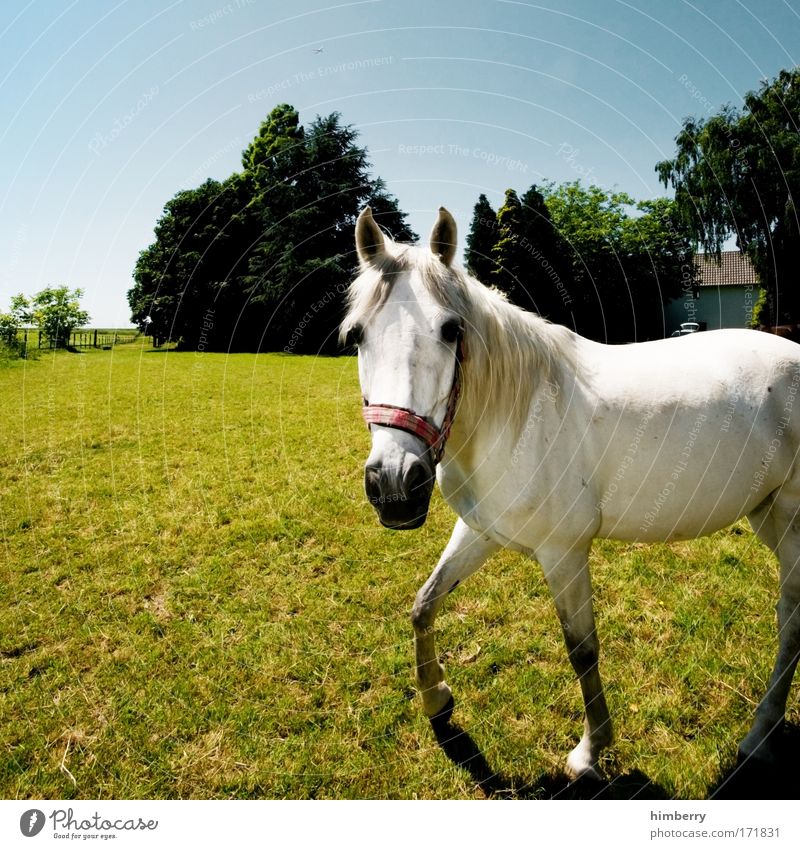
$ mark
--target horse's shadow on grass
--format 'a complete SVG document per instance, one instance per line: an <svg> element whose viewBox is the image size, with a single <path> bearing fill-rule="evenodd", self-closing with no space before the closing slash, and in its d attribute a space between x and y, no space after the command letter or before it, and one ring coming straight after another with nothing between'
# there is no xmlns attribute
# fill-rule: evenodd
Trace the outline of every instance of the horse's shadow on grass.
<svg viewBox="0 0 800 849"><path fill-rule="evenodd" d="M453 763L468 772L478 788L486 797L529 799L610 799L614 800L643 799L664 800L672 798L665 788L637 770L602 781L583 779L572 781L564 775L543 773L534 779L506 775L493 769L472 737L456 723L441 719L431 719L431 726L440 748ZM800 780L791 773L790 764L796 764L800 751L800 727L788 726L784 733L786 738L780 763L768 769L749 763L735 765L724 772L708 792L708 798L727 799L800 799Z"/></svg>
<svg viewBox="0 0 800 849"><path fill-rule="evenodd" d="M493 769L472 737L456 723L434 718L430 723L437 741L444 754L456 765L468 772L479 790L487 797L500 798L535 799L666 799L670 797L662 787L637 770L608 781L599 781L588 779L571 780L564 775L544 773L533 779L507 775Z"/></svg>
<svg viewBox="0 0 800 849"><path fill-rule="evenodd" d="M717 799L750 800L795 800L800 799L800 774L798 774L797 765L800 758L800 727L792 723L786 723L780 734L777 761L768 764L753 759L745 760L740 759L722 774L716 784L709 788L709 797Z"/></svg>

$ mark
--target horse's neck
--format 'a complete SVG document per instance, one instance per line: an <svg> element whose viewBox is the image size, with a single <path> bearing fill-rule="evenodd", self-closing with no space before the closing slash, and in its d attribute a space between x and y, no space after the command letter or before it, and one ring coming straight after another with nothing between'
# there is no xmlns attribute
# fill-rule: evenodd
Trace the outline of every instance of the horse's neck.
<svg viewBox="0 0 800 849"><path fill-rule="evenodd" d="M549 324L508 304L502 303L498 317L513 337L512 344L499 346L506 359L500 362L496 354L480 363L466 362L469 402L458 410L451 435L451 453L467 473L485 463L489 454L507 459L510 453L535 450L547 431L557 432L564 405L574 403L580 388L576 373L577 353L582 338L563 327ZM498 338L499 321L486 336Z"/></svg>

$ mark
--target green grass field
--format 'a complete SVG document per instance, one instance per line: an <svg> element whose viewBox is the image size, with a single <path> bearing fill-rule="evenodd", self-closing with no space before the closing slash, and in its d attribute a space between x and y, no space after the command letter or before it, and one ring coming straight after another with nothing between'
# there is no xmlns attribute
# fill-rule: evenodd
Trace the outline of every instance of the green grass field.
<svg viewBox="0 0 800 849"><path fill-rule="evenodd" d="M368 450L354 360L273 355L201 355L153 351L136 343L108 351L44 354L35 362L15 361L0 370L0 464L2 468L0 668L0 788L3 797L112 798L212 797L427 798L548 795L581 728L582 704L538 565L510 553L498 556L450 598L439 621L439 643L457 702L455 717L475 755L466 768L457 765L438 744L414 694L410 611L413 599L446 542L454 518L437 494L427 525L406 535L382 530L362 494L362 465ZM633 780L646 796L705 797L731 765L773 663L777 566L744 524L706 539L667 547L597 543L592 557L604 676L617 737L603 763L613 795L626 796ZM790 721L799 722L797 686L790 697Z"/></svg>

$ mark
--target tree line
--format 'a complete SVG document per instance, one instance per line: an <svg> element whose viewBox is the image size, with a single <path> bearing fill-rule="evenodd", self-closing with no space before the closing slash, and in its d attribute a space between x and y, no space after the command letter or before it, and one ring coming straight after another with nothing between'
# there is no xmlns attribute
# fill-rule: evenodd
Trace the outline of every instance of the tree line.
<svg viewBox="0 0 800 849"><path fill-rule="evenodd" d="M514 189L507 189L503 205L495 212L483 193L475 205L465 257L468 268L476 278L505 292L512 302L599 341L618 343L662 338L675 328L665 327L663 304L694 285L693 251L690 236L679 217L673 201L663 198L636 202L628 195L574 182L558 185L531 186L520 198Z"/></svg>
<svg viewBox="0 0 800 849"><path fill-rule="evenodd" d="M128 294L133 320L158 339L173 339L186 348L209 350L283 350L298 352L335 350L335 329L341 317L344 295L357 265L353 251L355 219L368 202L379 225L395 240L416 241L405 215L380 178L371 177L367 151L358 144L356 131L334 113L302 127L295 107L283 104L273 109L242 156L242 170L221 182L209 179L199 187L178 192L167 204L155 230L155 241L139 255L134 272L135 285ZM511 189L496 214L483 194L479 198L467 240L467 266L481 281L504 290L513 302L593 337L616 342L665 336L662 302L680 293L682 269L691 258L690 243L668 199L635 202L626 195L574 183L530 188L520 197Z"/></svg>
<svg viewBox="0 0 800 849"><path fill-rule="evenodd" d="M210 179L197 188L181 191L168 201L155 229L155 241L140 254L133 273L135 286L127 293L133 321L141 325L147 321L148 332L158 338L176 340L182 347L209 350L288 350L297 352L333 350L344 294L355 267L354 234L355 220L362 206L371 204L376 220L394 238L409 242L417 238L382 180L371 176L367 150L357 144L357 131L343 123L338 113L316 118L307 128L300 124L297 110L286 103L273 109L242 156L242 170L221 182Z"/></svg>
<svg viewBox="0 0 800 849"><path fill-rule="evenodd" d="M800 71L785 71L746 96L742 110L725 107L711 118L686 118L676 139L676 157L655 164L658 177L675 191L675 199L634 200L629 195L579 183L533 185L520 194L510 188L496 211L483 194L477 200L467 240L466 263L475 277L504 291L513 302L600 341L625 342L664 337L674 328L665 326L663 304L695 289L694 254L698 247L717 256L731 233L754 264L764 291L754 321L769 324L800 320L800 290L792 281L799 236L794 199L800 177ZM358 133L335 112L302 127L295 107L284 103L272 110L242 155L242 169L222 182L210 179L169 199L155 229L155 241L140 254L128 298L134 321L158 338L176 340L183 347L222 350L333 351L346 287L356 269L352 238L358 211L369 202L380 225L394 240L416 241L406 216L381 179L372 175L367 150L358 144Z"/></svg>

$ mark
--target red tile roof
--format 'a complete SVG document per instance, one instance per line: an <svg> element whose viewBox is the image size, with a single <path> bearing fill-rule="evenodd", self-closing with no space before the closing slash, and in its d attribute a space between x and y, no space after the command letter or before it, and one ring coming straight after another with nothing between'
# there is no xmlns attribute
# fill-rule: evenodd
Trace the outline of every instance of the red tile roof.
<svg viewBox="0 0 800 849"><path fill-rule="evenodd" d="M695 259L695 267L697 278L697 283L700 287L726 285L757 286L759 285L755 270L747 256L739 251L731 250L721 252L721 262L718 266L712 254L696 254Z"/></svg>

